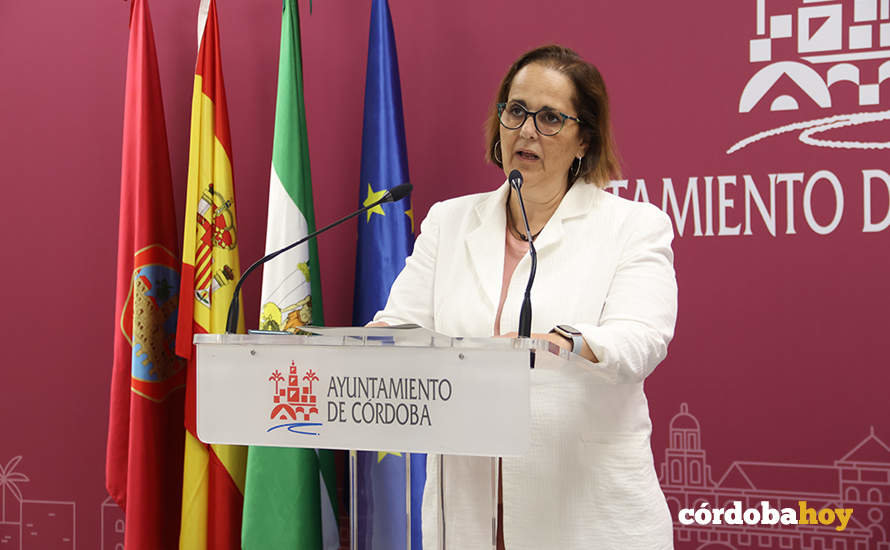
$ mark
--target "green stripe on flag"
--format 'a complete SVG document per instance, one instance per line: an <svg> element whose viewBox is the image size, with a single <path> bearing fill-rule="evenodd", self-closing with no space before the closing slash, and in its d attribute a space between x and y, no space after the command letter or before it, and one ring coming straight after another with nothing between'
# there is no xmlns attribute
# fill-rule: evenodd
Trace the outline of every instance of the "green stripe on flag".
<svg viewBox="0 0 890 550"><path fill-rule="evenodd" d="M250 447L248 455L242 530L242 547L246 550L277 548L314 550L339 547L338 536L333 452L327 451L263 447ZM267 227L266 250L271 251L297 240L315 229L302 75L298 8L295 0L284 0L278 84ZM316 241L313 240L267 263L264 269L260 328L292 331L305 324L324 324Z"/></svg>

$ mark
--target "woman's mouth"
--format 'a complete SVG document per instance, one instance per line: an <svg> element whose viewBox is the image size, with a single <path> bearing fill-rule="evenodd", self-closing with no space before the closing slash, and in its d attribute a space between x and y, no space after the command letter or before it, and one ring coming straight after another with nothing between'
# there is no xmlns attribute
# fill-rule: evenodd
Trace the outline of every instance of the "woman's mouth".
<svg viewBox="0 0 890 550"><path fill-rule="evenodd" d="M520 150L515 154L524 160L533 161L540 159L537 154L527 151Z"/></svg>

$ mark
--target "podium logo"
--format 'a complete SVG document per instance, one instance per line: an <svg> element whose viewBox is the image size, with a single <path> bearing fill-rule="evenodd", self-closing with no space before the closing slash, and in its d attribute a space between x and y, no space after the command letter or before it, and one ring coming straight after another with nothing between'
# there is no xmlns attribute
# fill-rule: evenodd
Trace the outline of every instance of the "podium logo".
<svg viewBox="0 0 890 550"><path fill-rule="evenodd" d="M809 146L845 149L890 149L890 142L870 140L860 129L843 131L844 139L831 140L828 131L873 123L890 119L890 84L881 89L884 82L890 78L890 2L886 0L862 0L814 3L810 0L799 1L796 10L786 2L779 3L772 0L756 0L756 35L749 42L749 61L756 69L741 93L738 113L751 113L756 111L791 112L813 107L825 112L825 116L810 120L803 120L761 132L736 143L726 153L731 154L757 141L788 132L798 132L798 140ZM770 10L775 3L780 9Z"/></svg>
<svg viewBox="0 0 890 550"><path fill-rule="evenodd" d="M285 429L290 432L298 434L315 436L320 434L312 429L323 425L314 418L319 414L317 398L312 384L320 379L312 369L307 369L301 377L298 370L298 366L292 360L286 379L278 369L274 370L268 380L274 385L274 392L272 396L272 406L269 418L274 421L284 421L268 428L267 432L279 429Z"/></svg>

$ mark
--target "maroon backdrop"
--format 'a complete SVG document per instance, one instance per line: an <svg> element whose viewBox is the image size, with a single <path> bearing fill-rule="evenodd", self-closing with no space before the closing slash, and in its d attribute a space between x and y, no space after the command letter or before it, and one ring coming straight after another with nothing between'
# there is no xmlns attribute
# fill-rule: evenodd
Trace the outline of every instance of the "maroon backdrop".
<svg viewBox="0 0 890 550"><path fill-rule="evenodd" d="M880 225L890 208L888 155L876 146L890 134L886 111L890 102L889 66L890 20L886 0L809 3L771 0L621 3L601 1L419 2L392 0L416 218L419 222L435 200L495 188L504 176L483 161L482 125L505 69L520 52L551 40L570 46L600 67L610 88L616 135L628 180L613 190L664 207L684 230L675 242L681 311L671 353L648 381L656 463L679 461L676 477L665 468L663 481L673 507L741 498L800 499L855 508L848 535L876 548L881 529L890 531L890 462L886 350L890 231ZM0 541L14 547L113 548L117 513L105 500L103 474L113 322L113 292L128 4L117 1L82 3L35 0L0 5L0 170L7 207L0 219L4 245L2 338L0 467L20 473L1 489ZM357 206L363 94L370 2L317 0L301 5L310 148L319 224ZM231 123L242 263L262 252L269 176L280 19L280 1L219 2L222 50ZM152 1L181 232L198 2ZM338 229L320 242L326 320L347 325L351 316L355 225ZM711 531L698 527L677 531L680 548L701 548ZM797 526L759 542L760 547L805 544ZM258 312L259 276L245 286L245 312ZM729 153L743 139L798 122L798 128L762 138ZM725 533L724 549L756 535L739 528ZM665 203L664 178L670 178L679 209ZM863 180L866 169L874 171L867 208ZM679 220L690 185L695 188L682 225ZM670 426L681 438L667 449Z"/></svg>

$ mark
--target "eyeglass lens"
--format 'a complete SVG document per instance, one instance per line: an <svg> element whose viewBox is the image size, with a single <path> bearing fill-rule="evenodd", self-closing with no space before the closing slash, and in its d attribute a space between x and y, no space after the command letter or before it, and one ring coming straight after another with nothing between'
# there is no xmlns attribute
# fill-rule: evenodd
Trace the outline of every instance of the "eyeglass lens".
<svg viewBox="0 0 890 550"><path fill-rule="evenodd" d="M538 111L534 114L534 123L538 131L544 135L553 135L559 132L563 127L565 120L558 111L549 108L545 108ZM500 121L507 129L517 129L523 125L530 112L518 102L512 101L504 106L500 111Z"/></svg>

